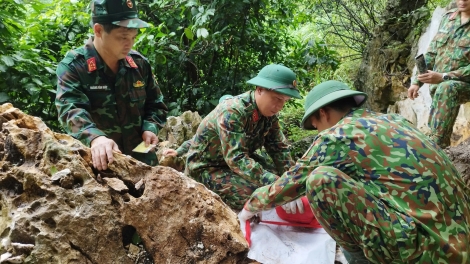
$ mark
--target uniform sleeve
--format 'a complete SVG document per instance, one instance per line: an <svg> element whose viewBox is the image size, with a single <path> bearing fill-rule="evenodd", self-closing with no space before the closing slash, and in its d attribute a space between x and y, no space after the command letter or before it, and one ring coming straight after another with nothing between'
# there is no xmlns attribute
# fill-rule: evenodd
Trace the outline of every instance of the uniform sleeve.
<svg viewBox="0 0 470 264"><path fill-rule="evenodd" d="M286 143L286 139L284 135L281 130L280 125L277 119L272 125L266 137L264 146L268 154L269 154L276 166L277 172L282 173L290 169L294 164L294 162L291 156L289 147Z"/></svg>
<svg viewBox="0 0 470 264"><path fill-rule="evenodd" d="M147 78L147 83L148 83L146 92L147 96L144 107L144 113L143 120L142 131L150 131L157 135L158 129L156 123L164 123L165 121L160 119L159 111L163 111L162 106L166 107L163 102L163 95L160 90L153 76L149 63L145 60L144 67L146 72Z"/></svg>
<svg viewBox="0 0 470 264"><path fill-rule="evenodd" d="M182 143L180 147L176 150L177 154L178 157L182 156L187 153L192 144L192 139L191 139L189 140L188 140Z"/></svg>
<svg viewBox="0 0 470 264"><path fill-rule="evenodd" d="M75 68L68 63L60 62L56 72L58 78L57 83L57 90L55 102L58 112L59 122L66 132L67 133L80 141L87 146L90 146L91 141L100 136L107 136L104 132L97 128L89 113L90 109L90 102L87 96L81 91L81 82L78 74Z"/></svg>
<svg viewBox="0 0 470 264"><path fill-rule="evenodd" d="M249 181L256 181L263 185L265 185L273 182L278 176L268 171L263 169L261 165L253 159L248 156L249 149L246 145L246 135L244 131L244 127L248 119L235 108L221 110L217 120L218 125L217 128L220 139L222 152L225 160L230 169L241 177Z"/></svg>
<svg viewBox="0 0 470 264"><path fill-rule="evenodd" d="M339 169L343 171L347 171L346 167L352 170L354 166L349 157L341 145L336 139L331 139L327 136L317 137L313 144L303 157L296 162L296 164L287 171L278 179L272 184L258 188L252 195L245 205L245 209L252 212L257 212L270 209L294 200L301 196L305 195L307 180L313 170L320 166L331 166Z"/></svg>

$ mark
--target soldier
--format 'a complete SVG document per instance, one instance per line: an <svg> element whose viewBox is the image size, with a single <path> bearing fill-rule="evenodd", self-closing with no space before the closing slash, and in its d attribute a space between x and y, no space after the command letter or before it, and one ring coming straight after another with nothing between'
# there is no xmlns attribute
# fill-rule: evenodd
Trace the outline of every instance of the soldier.
<svg viewBox="0 0 470 264"><path fill-rule="evenodd" d="M264 67L255 78L251 79L247 83L255 85L256 89L225 100L203 119L193 139L187 156L186 168L190 176L221 196L225 203L235 209L241 209L245 201L256 188L273 182L277 177L272 171L268 171L269 165L263 157L256 155L255 151L263 147L274 162L276 172L281 173L294 164L285 137L282 133L277 115L287 101L292 97L301 98L296 86L296 75L288 68L281 65L272 64Z"/></svg>
<svg viewBox="0 0 470 264"><path fill-rule="evenodd" d="M163 151L162 154L166 156L178 157L182 157L184 155L188 152L191 145L191 143L192 139L190 139L185 141L175 150L170 148ZM223 95L219 100L219 105L223 100L227 99L232 98L234 97L231 95Z"/></svg>
<svg viewBox="0 0 470 264"><path fill-rule="evenodd" d="M450 10L443 18L438 32L431 43L429 49L425 55L425 59L428 69L432 69L423 74L418 75L408 90L408 97L412 100L418 96L418 90L423 83L431 84L430 89L432 100L428 125L431 130L431 137L440 147L444 148L450 145L450 139L455 121L458 114L460 104L462 104L470 101L470 25L469 21L470 13L470 1L456 0L458 8Z"/></svg>
<svg viewBox="0 0 470 264"><path fill-rule="evenodd" d="M59 120L66 132L91 148L93 166L99 170L106 170L109 163L113 161L113 151L120 152L131 156L150 165L157 165L156 153L150 152L145 154L132 152L135 147L143 141L148 145L157 143L158 139L156 135L158 130L157 123L165 122L164 113L167 109L163 101L163 96L153 76L148 60L139 53L131 49L134 43L139 28L148 27L147 23L137 18L136 0L93 0L92 5L92 19L94 36L89 39L83 47L69 51L59 64L56 72L58 77L57 92L55 103L58 110Z"/></svg>
<svg viewBox="0 0 470 264"><path fill-rule="evenodd" d="M342 248L350 263L469 263L470 241L470 202L468 190L459 174L443 150L402 117L394 114L383 115L358 108L366 101L366 94L348 89L346 84L335 81L328 81L318 85L307 95L302 126L306 129L318 129L319 133L310 147L298 163L273 183L255 190L239 216L242 225L257 212L290 202L305 194L316 217L323 227Z"/></svg>

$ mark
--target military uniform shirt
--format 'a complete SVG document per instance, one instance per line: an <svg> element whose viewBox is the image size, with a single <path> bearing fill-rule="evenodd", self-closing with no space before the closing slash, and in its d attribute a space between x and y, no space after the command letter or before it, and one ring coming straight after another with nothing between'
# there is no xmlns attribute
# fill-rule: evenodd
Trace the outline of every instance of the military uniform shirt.
<svg viewBox="0 0 470 264"><path fill-rule="evenodd" d="M94 47L91 37L84 46L68 52L65 57L59 64L57 70L58 83L55 103L58 110L59 120L66 132L79 140L85 145L90 146L91 141L99 136L105 136L115 141L121 151L125 154L132 155L132 151L142 140L142 133L147 130L157 134L158 130L156 123L161 122L157 114L162 105L166 108L163 103L163 96L155 81L148 61L139 53L132 50L125 59L120 60L118 71L115 75L101 58Z"/></svg>
<svg viewBox="0 0 470 264"><path fill-rule="evenodd" d="M456 8L446 13L442 20L438 31L431 43L425 56L427 67L430 70L441 73L447 73L452 79L470 83L470 21L467 21L465 24L461 25L461 20L460 13ZM421 84L416 78L411 84Z"/></svg>
<svg viewBox="0 0 470 264"><path fill-rule="evenodd" d="M337 169L361 184L366 191L387 205L391 210L407 216L408 221L414 221L426 238L423 250L433 257L433 263L463 263L468 257L470 228L469 193L458 172L444 152L433 142L399 115L381 115L361 109L350 113L334 126L320 132L307 152L293 167L272 184L257 189L245 205L245 209L254 212L272 208L305 195L307 179L316 168L328 166Z"/></svg>
<svg viewBox="0 0 470 264"><path fill-rule="evenodd" d="M278 176L266 170L257 162L249 156L264 146L266 151L274 162L278 171L283 172L293 164L288 145L280 127L278 116L265 117L258 112L253 90L223 101L210 113L203 119L192 141L187 160L187 165L190 175L209 167L229 167L234 173L251 182L257 182L263 185L273 181Z"/></svg>

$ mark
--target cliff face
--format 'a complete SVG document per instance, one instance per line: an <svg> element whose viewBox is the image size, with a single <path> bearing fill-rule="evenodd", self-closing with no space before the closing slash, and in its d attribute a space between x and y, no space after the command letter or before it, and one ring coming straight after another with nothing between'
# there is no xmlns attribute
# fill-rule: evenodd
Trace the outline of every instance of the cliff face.
<svg viewBox="0 0 470 264"><path fill-rule="evenodd" d="M0 239L0 262L15 263L137 263L132 256L143 252L144 260L139 263L244 263L248 246L240 230L236 214L213 193L200 184L171 168L159 166L150 167L127 156L115 153L115 160L106 171L95 171L92 166L90 150L68 135L54 133L38 118L27 115L8 104L0 105Z"/></svg>
<svg viewBox="0 0 470 264"><path fill-rule="evenodd" d="M418 99L413 100L407 99L407 90L416 73L414 57L421 53L425 53L432 39L437 31L443 14L449 9L454 7L453 2L446 8L436 8L430 21L426 21L428 16L427 11L420 11L416 9L424 5L423 1L409 3L405 1L389 1L389 5L384 16L386 18L383 25L376 29L376 36L369 44L360 67L357 80L355 84L356 89L367 92L369 96L367 107L375 111L400 114L417 126L421 130L426 131L431 101L428 85L423 85L420 90ZM451 146L456 146L470 137L470 102L461 106L459 114L454 126L454 130L451 140ZM423 28L422 23L429 24L421 35L418 29ZM403 8L394 8L398 2L403 2ZM415 10L414 14L407 15L410 10ZM403 19L396 20L397 16Z"/></svg>

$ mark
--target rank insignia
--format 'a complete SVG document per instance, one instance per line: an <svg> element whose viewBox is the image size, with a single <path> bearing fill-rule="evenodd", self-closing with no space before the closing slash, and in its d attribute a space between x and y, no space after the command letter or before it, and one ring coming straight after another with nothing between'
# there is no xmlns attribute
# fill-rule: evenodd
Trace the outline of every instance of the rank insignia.
<svg viewBox="0 0 470 264"><path fill-rule="evenodd" d="M139 80L133 84L134 88L139 88L144 86L145 84L145 83Z"/></svg>
<svg viewBox="0 0 470 264"><path fill-rule="evenodd" d="M254 122L256 122L260 119L259 116L258 112L259 111L255 110L252 115L252 118Z"/></svg>
<svg viewBox="0 0 470 264"><path fill-rule="evenodd" d="M138 68L138 67L131 56L126 56L126 59L129 64L132 68Z"/></svg>
<svg viewBox="0 0 470 264"><path fill-rule="evenodd" d="M88 72L92 72L96 70L97 69L96 62L95 58L93 57L91 58L90 58L87 60Z"/></svg>

